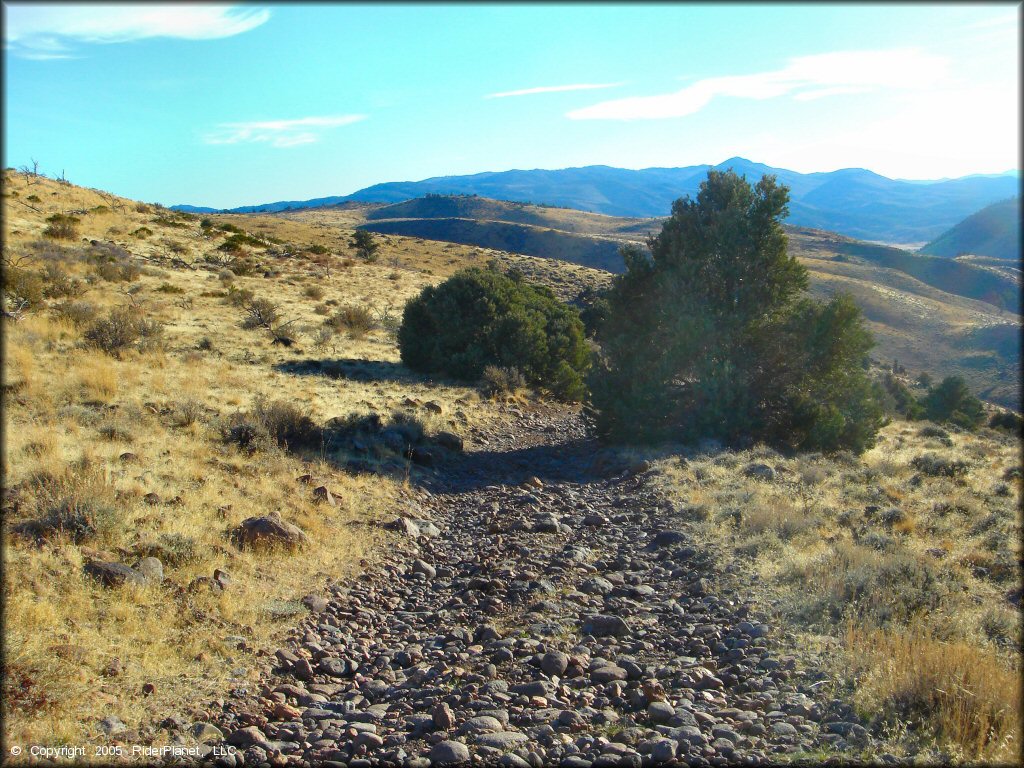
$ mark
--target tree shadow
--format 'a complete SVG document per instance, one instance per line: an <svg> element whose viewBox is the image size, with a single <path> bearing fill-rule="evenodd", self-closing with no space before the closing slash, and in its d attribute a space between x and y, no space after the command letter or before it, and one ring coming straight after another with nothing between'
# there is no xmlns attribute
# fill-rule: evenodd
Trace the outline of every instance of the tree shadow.
<svg viewBox="0 0 1024 768"><path fill-rule="evenodd" d="M533 476L545 483L587 483L607 479L623 472L627 467L608 452L592 437L561 442L502 450L477 450L460 453L445 451L431 472L414 472L410 477L411 482L433 493L458 494L497 484L520 485Z"/></svg>
<svg viewBox="0 0 1024 768"><path fill-rule="evenodd" d="M341 379L364 382L392 382L406 384L434 383L434 380L412 371L402 364L397 362L348 358L326 358L281 362L273 367L281 372L299 376L316 376L334 379Z"/></svg>

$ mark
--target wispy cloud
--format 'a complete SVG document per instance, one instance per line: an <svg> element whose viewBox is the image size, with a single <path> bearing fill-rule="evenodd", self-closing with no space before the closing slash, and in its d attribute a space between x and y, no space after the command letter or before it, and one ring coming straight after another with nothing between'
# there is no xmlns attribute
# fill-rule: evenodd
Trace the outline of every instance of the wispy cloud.
<svg viewBox="0 0 1024 768"><path fill-rule="evenodd" d="M38 59L72 58L77 44L103 44L120 43L156 37L167 37L194 40L207 40L232 36L249 31L265 23L270 17L270 10L234 5L212 4L114 4L102 5L42 4L5 4L6 25L5 46L8 51L23 58Z"/></svg>
<svg viewBox="0 0 1024 768"><path fill-rule="evenodd" d="M536 87L532 88L489 94L483 97L487 99L513 97L547 93L586 90L603 89L621 86L624 83L610 83L606 84L575 84L555 86Z"/></svg>
<svg viewBox="0 0 1024 768"><path fill-rule="evenodd" d="M206 144L229 144L266 142L275 147L289 147L316 142L326 130L351 124L366 119L366 115L352 114L353 115L315 116L289 120L278 120L222 123L203 138Z"/></svg>
<svg viewBox="0 0 1024 768"><path fill-rule="evenodd" d="M862 93L885 89L910 89L924 87L942 80L946 74L948 59L915 49L838 52L794 58L783 69L753 74L702 79L678 91L667 94L611 100L568 112L567 117L574 119L661 119L682 117L696 113L721 96L757 100L771 99L789 95L797 99L806 100L841 94Z"/></svg>

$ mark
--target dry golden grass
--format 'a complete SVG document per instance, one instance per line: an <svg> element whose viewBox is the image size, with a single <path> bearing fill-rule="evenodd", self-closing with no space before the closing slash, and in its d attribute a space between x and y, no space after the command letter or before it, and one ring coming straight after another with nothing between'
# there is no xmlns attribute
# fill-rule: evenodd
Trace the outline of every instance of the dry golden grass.
<svg viewBox="0 0 1024 768"><path fill-rule="evenodd" d="M116 714L144 741L149 727L170 714L196 719L201 705L255 675L258 649L267 648L296 621L297 599L334 581L352 578L380 549L384 533L370 523L397 512L404 477L346 472L344 452L273 450L250 455L223 441L221 427L234 412L249 410L261 395L301 405L319 425L336 416L411 409L429 429L463 431L494 418L472 388L427 380L401 368L394 336L382 327L355 338L343 332L319 350L311 342L324 319L308 296L316 286L330 306L369 306L376 316L400 313L404 300L441 276L427 271L453 257L434 242L401 254L401 268L387 263L401 246L385 243L380 263L344 266L349 232L257 216L252 222L292 238L293 257L274 256L268 249L251 249L250 258L262 265L248 276L220 279L221 266L207 261L221 239L206 236L195 219L80 188L6 172L4 204L7 248L31 255L30 270L55 263L84 286L76 300L94 305L96 317L130 304L165 328L159 343L142 351L128 348L116 357L86 346L84 329L55 312L62 299L49 299L14 324L5 320L4 488L21 490L4 501L5 736L10 743L101 743L98 720ZM128 282L108 282L85 244L66 243L36 247L47 215L75 210L82 238L110 241L125 248L142 273ZM56 476L59 493L105 511L95 533L78 539L59 533L40 541L13 530L54 510L52 487L33 480ZM228 535L244 518L276 511L308 533L310 545L300 553L257 553L235 547ZM225 300L227 282L274 300L297 331L298 344L288 349L273 345L267 331L242 329L243 311ZM139 588L102 589L82 572L88 558L132 563L151 553L163 560L165 583ZM233 583L221 594L188 588L197 577L210 577L217 567L230 573ZM310 488L295 479L307 473L329 486L339 506L316 505ZM314 264L301 249L327 241L339 247ZM141 240L129 235L144 225L156 233ZM429 412L414 402L440 404L441 414ZM114 658L123 665L119 675L107 676ZM155 684L156 693L143 695L145 683ZM245 227L236 217L214 217Z"/></svg>
<svg viewBox="0 0 1024 768"><path fill-rule="evenodd" d="M754 600L795 632L794 653L823 637L847 641L849 668L845 677L867 714L898 722L903 701L943 747L962 760L1007 760L1020 749L1020 613L1006 599L1021 586L1020 443L1012 437L985 430L973 434L950 429L950 445L918 434L924 424L896 421L883 429L877 446L861 457L784 456L766 448L664 456L653 455L663 490L678 502L680 520L727 561L737 561L743 572L756 575L748 588ZM914 470L912 459L930 451L968 464L966 475L934 478ZM752 461L770 464L777 473L773 483L743 478L742 468ZM936 687L949 693L927 698Z"/></svg>
<svg viewBox="0 0 1024 768"><path fill-rule="evenodd" d="M1024 714L1020 671L979 648L964 642L940 642L919 629L898 632L859 628L850 624L845 635L845 645L857 683L855 703L870 715L879 714L897 723L931 730L936 740L959 760L994 762L1012 762L1019 758Z"/></svg>

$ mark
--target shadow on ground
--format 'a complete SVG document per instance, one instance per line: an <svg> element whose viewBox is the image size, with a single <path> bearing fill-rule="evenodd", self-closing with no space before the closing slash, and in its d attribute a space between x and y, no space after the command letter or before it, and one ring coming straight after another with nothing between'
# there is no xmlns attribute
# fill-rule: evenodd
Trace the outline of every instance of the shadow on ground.
<svg viewBox="0 0 1024 768"><path fill-rule="evenodd" d="M545 484L562 482L575 483L595 482L624 471L626 467L611 452L604 450L596 440L587 438L504 450L474 450L459 454L446 451L438 451L439 459L436 466L427 471L413 472L409 480L433 493L465 493L490 485L518 485L535 476Z"/></svg>
<svg viewBox="0 0 1024 768"><path fill-rule="evenodd" d="M329 378L368 382L424 383L430 380L411 371L400 363L387 361L367 360L348 358L328 358L317 360L307 360L283 362L273 367L280 372L299 376L319 376Z"/></svg>

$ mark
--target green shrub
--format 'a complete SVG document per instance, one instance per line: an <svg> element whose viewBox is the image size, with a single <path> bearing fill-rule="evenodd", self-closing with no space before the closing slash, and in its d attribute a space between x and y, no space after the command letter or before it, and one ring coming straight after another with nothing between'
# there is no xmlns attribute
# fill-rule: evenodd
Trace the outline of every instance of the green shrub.
<svg viewBox="0 0 1024 768"><path fill-rule="evenodd" d="M375 262L378 258L379 245L369 231L356 229L349 244L356 251L358 256L368 262Z"/></svg>
<svg viewBox="0 0 1024 768"><path fill-rule="evenodd" d="M959 376L948 376L938 385L930 389L923 402L924 412L927 418L936 422L949 422L967 429L972 429L980 425L984 419L984 413L981 401L970 392L965 380Z"/></svg>
<svg viewBox="0 0 1024 768"><path fill-rule="evenodd" d="M398 337L402 361L416 371L446 373L462 380L479 380L488 365L517 368L528 382L548 389L561 399L580 400L585 392L583 377L591 361L578 311L559 302L549 289L524 282L517 282L496 271L471 268L457 273L440 285L428 288L406 304Z"/></svg>
<svg viewBox="0 0 1024 768"><path fill-rule="evenodd" d="M71 240L78 238L78 232L77 225L80 220L76 217L64 214L54 214L47 218L48 225L43 231L42 235L55 239L62 239Z"/></svg>
<svg viewBox="0 0 1024 768"><path fill-rule="evenodd" d="M306 249L308 253L315 255L324 255L328 253L328 249L320 244L312 244L314 245L309 245Z"/></svg>
<svg viewBox="0 0 1024 768"><path fill-rule="evenodd" d="M599 432L613 440L680 440L692 443L710 437L733 445L758 441L808 450L861 452L872 446L884 418L876 393L863 368L873 341L852 298L840 294L825 304L806 299L807 271L788 251L781 220L787 214L788 190L767 175L754 187L732 172L709 171L696 200L678 199L660 233L649 241L650 254L635 245L621 251L628 271L614 280L597 336L602 352L589 377Z"/></svg>
<svg viewBox="0 0 1024 768"><path fill-rule="evenodd" d="M1009 411L1000 411L993 414L989 421L989 428L1004 430L1017 435L1021 435L1024 421L1020 415Z"/></svg>
<svg viewBox="0 0 1024 768"><path fill-rule="evenodd" d="M226 238L225 242L218 246L218 250L223 252L234 253L242 251L244 246L263 247L264 243L259 239L240 231L238 231Z"/></svg>
<svg viewBox="0 0 1024 768"><path fill-rule="evenodd" d="M900 416L908 420L920 419L923 414L923 408L921 404L908 387L888 370L882 378L882 385L887 396L883 402L886 411Z"/></svg>

